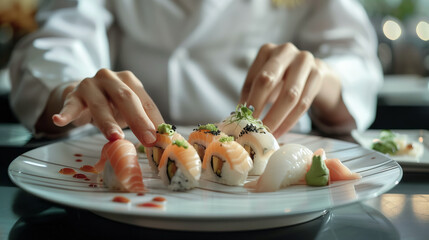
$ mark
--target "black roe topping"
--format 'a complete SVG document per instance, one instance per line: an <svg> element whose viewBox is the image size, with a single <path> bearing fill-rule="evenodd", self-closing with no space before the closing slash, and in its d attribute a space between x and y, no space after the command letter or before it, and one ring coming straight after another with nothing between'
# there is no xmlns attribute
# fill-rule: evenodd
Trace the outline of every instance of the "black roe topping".
<svg viewBox="0 0 429 240"><path fill-rule="evenodd" d="M264 133L264 134L266 133L262 127L258 127L252 124L247 124L242 130L239 135L239 137L244 136L242 135L247 134L252 132L259 133Z"/></svg>

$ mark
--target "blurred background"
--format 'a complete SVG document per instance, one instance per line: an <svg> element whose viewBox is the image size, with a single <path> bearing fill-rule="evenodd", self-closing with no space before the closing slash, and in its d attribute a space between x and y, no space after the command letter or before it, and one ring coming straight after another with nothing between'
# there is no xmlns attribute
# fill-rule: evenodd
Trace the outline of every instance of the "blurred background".
<svg viewBox="0 0 429 240"><path fill-rule="evenodd" d="M360 0L367 12L377 33L379 42L378 49L378 55L384 71L385 77L384 85L379 95L377 117L371 128L380 129L390 128L395 129L429 129L429 0ZM0 122L17 122L8 106L8 93L10 89L7 71L8 60L15 43L23 36L37 29L37 24L34 20L34 16L37 10L38 0L0 0L0 106L3 112L0 117Z"/></svg>

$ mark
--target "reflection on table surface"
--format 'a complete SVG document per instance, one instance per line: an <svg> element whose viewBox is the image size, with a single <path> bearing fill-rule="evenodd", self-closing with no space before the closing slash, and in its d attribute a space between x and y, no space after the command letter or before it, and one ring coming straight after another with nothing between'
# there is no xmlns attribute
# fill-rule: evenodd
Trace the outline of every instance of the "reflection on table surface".
<svg viewBox="0 0 429 240"><path fill-rule="evenodd" d="M203 237L207 239L235 239L239 237L246 237L246 239L281 239L285 238L298 239L425 239L429 233L428 227L429 221L429 188L426 188L429 177L421 174L411 180L406 178L402 183L387 193L362 203L354 204L330 210L327 214L309 222L288 227L254 231L232 232L192 232L170 231L139 227L111 221L98 216L88 211L59 206L47 201L40 199L13 186L0 186L0 192L1 198L0 239L33 239L85 239L89 238L98 239L103 237L109 239L118 238L138 238L152 239L156 237L161 239L190 237L194 238Z"/></svg>

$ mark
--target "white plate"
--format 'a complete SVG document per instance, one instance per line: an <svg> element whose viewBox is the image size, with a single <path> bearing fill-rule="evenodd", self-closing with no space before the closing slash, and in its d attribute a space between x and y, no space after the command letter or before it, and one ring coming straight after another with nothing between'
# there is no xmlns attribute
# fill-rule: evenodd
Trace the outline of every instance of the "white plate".
<svg viewBox="0 0 429 240"><path fill-rule="evenodd" d="M408 156L394 156L386 155L399 163L404 170L404 171L415 172L429 172L429 132L426 130L395 130L397 129L391 131L401 134L407 135L409 141L418 142L420 137L423 142L424 150L423 155L419 158ZM364 132L359 132L355 130L352 132L352 136L359 144L370 150L374 139L378 138L381 130L368 130Z"/></svg>
<svg viewBox="0 0 429 240"><path fill-rule="evenodd" d="M9 166L8 173L13 182L23 189L39 197L64 205L88 210L110 219L135 225L165 229L204 231L228 231L261 229L292 225L317 218L332 208L376 197L394 187L402 178L402 169L396 162L385 156L355 144L321 137L295 134L287 134L280 139L280 143L300 143L314 150L323 146L327 152L327 156L339 158L347 167L363 176L360 180L335 182L327 187L311 187L303 185L297 185L272 193L252 193L241 187L232 187L200 180L200 187L186 192L173 192L166 189L162 184L160 179L152 174L145 158L140 158L143 167L144 181L148 191L143 197L133 193L115 192L107 189L96 182L97 175L82 172L78 169L83 165L93 165L98 159L102 147L107 141L99 134L77 140L63 141L35 149L19 156ZM161 196L167 199L162 208L149 208L137 207L139 203L150 202L155 196ZM63 175L57 172L64 167L69 167L87 175L90 180L76 179L68 175ZM132 202L125 204L112 202L112 198L119 195L129 198ZM127 139L137 143L136 139L130 132L126 132ZM186 136L190 129L178 128L179 132ZM79 158L74 154L83 154ZM83 162L76 162L77 157ZM98 184L91 188L90 184ZM249 177L250 181L256 177Z"/></svg>

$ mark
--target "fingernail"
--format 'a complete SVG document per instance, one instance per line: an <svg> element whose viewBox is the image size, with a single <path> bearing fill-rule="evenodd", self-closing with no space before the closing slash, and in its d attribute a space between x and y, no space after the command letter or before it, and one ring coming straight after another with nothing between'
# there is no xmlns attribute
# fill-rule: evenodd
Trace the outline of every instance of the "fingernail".
<svg viewBox="0 0 429 240"><path fill-rule="evenodd" d="M117 130L118 129L112 129L109 133L107 137L107 138L109 141L113 141L124 138L124 136L122 132Z"/></svg>
<svg viewBox="0 0 429 240"><path fill-rule="evenodd" d="M145 143L150 144L155 142L156 140L156 136L150 131L145 131L143 134L143 139Z"/></svg>

